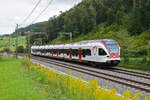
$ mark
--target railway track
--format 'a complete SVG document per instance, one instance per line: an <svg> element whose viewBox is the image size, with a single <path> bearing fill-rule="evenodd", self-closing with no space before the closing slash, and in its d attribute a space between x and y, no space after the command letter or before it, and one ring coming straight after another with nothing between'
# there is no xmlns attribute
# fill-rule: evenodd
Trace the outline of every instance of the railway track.
<svg viewBox="0 0 150 100"><path fill-rule="evenodd" d="M130 75L139 77L143 78L150 79L150 74L146 73L133 71L124 69L116 68L115 67L112 71L119 73L122 73Z"/></svg>
<svg viewBox="0 0 150 100"><path fill-rule="evenodd" d="M134 71L120 68L113 68L109 69L105 69L108 71L119 73L126 74L138 77L148 79L150 80L150 74L147 73ZM92 65L84 65L80 63L75 63L76 65L80 65L81 66L82 65L88 67ZM24 56L24 54L19 54L20 56ZM70 63L69 61L68 64L72 64L73 62ZM105 70L104 68L103 70ZM93 67L94 67L94 66L93 65Z"/></svg>
<svg viewBox="0 0 150 100"><path fill-rule="evenodd" d="M93 68L91 68L80 65L77 64L77 65L69 63L67 63L59 61L54 60L41 57L33 56L32 55L32 59L33 59L47 63L58 66L62 67L75 71L86 74L99 78L103 79L117 83L128 86L129 87L134 88L138 90L143 91L147 93L150 93L150 83L143 82L136 80L135 80L128 78L121 77L113 74L107 73L97 70L93 70ZM141 75L141 73L129 71L121 70L118 69L114 70L107 70L110 71L118 73L122 73L126 74L131 75L149 80L150 78L147 74L147 76L143 75ZM133 74L134 72L135 74L135 75Z"/></svg>
<svg viewBox="0 0 150 100"><path fill-rule="evenodd" d="M127 74L132 76L136 76L137 77L146 79L150 80L150 74L147 73L134 71L125 69L117 68L112 68L108 69L101 69L102 70L106 70L107 71L119 73L123 74ZM73 63L80 66L90 67L90 65L84 65L80 63ZM70 63L71 62L67 62L68 64L72 64L72 62ZM98 68L94 68L96 69L100 70ZM51 58L51 60L52 60L52 59ZM55 59L55 61L56 61L56 60Z"/></svg>

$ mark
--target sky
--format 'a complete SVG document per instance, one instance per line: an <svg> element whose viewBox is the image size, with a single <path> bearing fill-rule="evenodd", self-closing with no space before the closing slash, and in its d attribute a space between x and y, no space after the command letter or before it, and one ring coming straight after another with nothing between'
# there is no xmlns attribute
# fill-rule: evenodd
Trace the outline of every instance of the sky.
<svg viewBox="0 0 150 100"><path fill-rule="evenodd" d="M33 8L37 3L40 0L1 0L0 7L0 35L5 34L9 34L15 31L16 25L17 24L22 25L19 27L23 27L29 25L39 14L47 5L50 1L51 0L42 0L40 4L30 18L24 23L23 22L23 21L29 14ZM52 4L49 7L35 22L35 23L38 22L46 21L51 17L56 16L60 14L60 10L61 11L65 12L64 11L68 10L80 2L82 1L80 0L53 0Z"/></svg>

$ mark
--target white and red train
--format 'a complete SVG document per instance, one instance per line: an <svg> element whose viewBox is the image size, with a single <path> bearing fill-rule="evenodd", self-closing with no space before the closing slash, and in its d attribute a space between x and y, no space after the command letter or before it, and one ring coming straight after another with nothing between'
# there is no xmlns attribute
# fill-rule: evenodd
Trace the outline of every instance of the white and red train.
<svg viewBox="0 0 150 100"><path fill-rule="evenodd" d="M54 45L36 46L32 46L31 49L31 53L32 55L41 56L51 57L53 58L69 60L71 61L86 62L96 66L100 66L100 67L104 65L105 66L113 67L118 65L120 62L120 47L116 41L108 39L102 39L100 40L91 40L78 42L67 44Z"/></svg>

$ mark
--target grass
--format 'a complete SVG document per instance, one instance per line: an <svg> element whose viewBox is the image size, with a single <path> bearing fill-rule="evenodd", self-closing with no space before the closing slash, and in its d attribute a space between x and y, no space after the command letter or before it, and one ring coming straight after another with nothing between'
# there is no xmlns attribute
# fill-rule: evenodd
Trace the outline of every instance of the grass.
<svg viewBox="0 0 150 100"><path fill-rule="evenodd" d="M65 96L61 93L59 89L55 89L45 84L41 83L38 81L34 79L36 75L33 73L29 72L27 68L25 67L21 67L21 60L16 60L13 58L4 57L0 57L0 100L59 100L65 98Z"/></svg>
<svg viewBox="0 0 150 100"><path fill-rule="evenodd" d="M5 47L6 48L8 45L9 38L10 37L6 36L0 39L0 51L3 51ZM25 48L26 44L26 36L19 36L18 39L18 46L23 45ZM10 43L9 47L11 51L15 51L16 38L10 38Z"/></svg>
<svg viewBox="0 0 150 100"><path fill-rule="evenodd" d="M119 65L119 67L129 69L135 70L143 72L147 72L150 73L150 58L144 59L146 58L130 58L126 61L125 62L123 58L122 61Z"/></svg>

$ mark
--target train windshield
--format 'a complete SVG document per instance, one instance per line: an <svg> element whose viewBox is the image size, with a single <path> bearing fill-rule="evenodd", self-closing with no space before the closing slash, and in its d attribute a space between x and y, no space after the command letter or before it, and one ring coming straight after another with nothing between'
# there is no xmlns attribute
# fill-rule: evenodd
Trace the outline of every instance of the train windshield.
<svg viewBox="0 0 150 100"><path fill-rule="evenodd" d="M118 44L114 41L103 41L107 48L111 54L118 54L119 53L119 49Z"/></svg>

